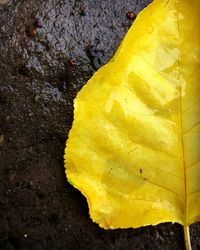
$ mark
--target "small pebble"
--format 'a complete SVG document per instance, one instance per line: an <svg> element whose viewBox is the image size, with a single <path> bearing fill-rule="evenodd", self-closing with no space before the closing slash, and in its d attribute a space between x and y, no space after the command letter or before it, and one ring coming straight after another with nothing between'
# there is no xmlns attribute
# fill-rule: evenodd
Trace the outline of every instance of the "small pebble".
<svg viewBox="0 0 200 250"><path fill-rule="evenodd" d="M85 16L86 15L85 6L83 4L80 8L80 14L81 16Z"/></svg>
<svg viewBox="0 0 200 250"><path fill-rule="evenodd" d="M11 119L11 117L9 115L5 117L5 121L8 123L10 123Z"/></svg>
<svg viewBox="0 0 200 250"><path fill-rule="evenodd" d="M75 60L74 59L70 59L70 61L69 61L72 66L73 64L73 66L77 64Z"/></svg>
<svg viewBox="0 0 200 250"><path fill-rule="evenodd" d="M36 37L37 33L37 32L36 28L33 27L29 29L28 32L29 36L34 37Z"/></svg>
<svg viewBox="0 0 200 250"><path fill-rule="evenodd" d="M127 18L130 20L134 20L136 18L136 14L132 11L128 11L127 14Z"/></svg>
<svg viewBox="0 0 200 250"><path fill-rule="evenodd" d="M35 18L34 25L36 28L42 28L43 26L42 22L40 18Z"/></svg>
<svg viewBox="0 0 200 250"><path fill-rule="evenodd" d="M40 44L39 44L37 45L36 45L35 49L37 53L43 53L45 50L45 46L44 46Z"/></svg>

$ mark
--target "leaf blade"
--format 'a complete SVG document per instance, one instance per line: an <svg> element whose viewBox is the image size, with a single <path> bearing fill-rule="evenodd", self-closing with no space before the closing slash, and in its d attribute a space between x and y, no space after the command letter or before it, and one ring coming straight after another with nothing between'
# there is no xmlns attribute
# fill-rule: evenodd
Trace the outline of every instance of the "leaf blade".
<svg viewBox="0 0 200 250"><path fill-rule="evenodd" d="M199 104L200 100L198 93L199 87L199 73L196 68L199 63L199 45L200 37L199 32L192 37L190 46L185 42L190 32L188 28L197 25L199 21L200 3L196 0L193 5L189 5L187 1L165 1L156 0L146 10L141 13L125 38L113 59L106 65L100 69L79 93L75 101L74 123L69 135L65 156L66 175L87 198L92 219L104 228L117 228L136 227L170 221L186 225L197 220L200 214L199 180L192 177L196 172L200 172L199 164L193 168L188 167L198 160L200 145L200 135L199 130L192 129L198 121L196 117L200 112L196 104L196 109L191 109L191 103ZM195 48L196 52L189 55L190 48Z"/></svg>

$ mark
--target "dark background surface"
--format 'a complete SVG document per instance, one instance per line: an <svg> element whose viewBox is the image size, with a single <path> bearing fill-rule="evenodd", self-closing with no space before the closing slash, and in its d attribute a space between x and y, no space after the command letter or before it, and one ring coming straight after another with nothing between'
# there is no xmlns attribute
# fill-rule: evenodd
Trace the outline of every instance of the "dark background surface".
<svg viewBox="0 0 200 250"><path fill-rule="evenodd" d="M9 0L6 5L0 5L0 249L11 250L23 249L27 250L56 249L82 250L123 249L184 249L183 231L181 225L168 223L152 227L142 227L138 229L133 229L106 231L94 224L89 217L86 200L80 193L67 183L64 172L63 158L65 143L73 118L73 99L78 91L99 67L106 63L113 55L132 22L125 14L129 11L138 12L151 1L133 0L84 0ZM200 224L191 227L191 234L193 249L200 249Z"/></svg>

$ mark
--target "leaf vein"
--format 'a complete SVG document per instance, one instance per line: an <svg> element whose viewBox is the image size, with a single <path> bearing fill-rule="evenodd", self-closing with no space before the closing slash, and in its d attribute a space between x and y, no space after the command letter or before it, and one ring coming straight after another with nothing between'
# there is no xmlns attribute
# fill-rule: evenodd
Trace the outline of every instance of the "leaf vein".
<svg viewBox="0 0 200 250"><path fill-rule="evenodd" d="M131 201L141 201L155 203L161 205L162 203L162 206L167 208L171 210L171 211L175 211L178 212L182 217L182 214L180 210L175 209L175 208L170 206L166 204L163 204L162 202L150 200L144 199L134 199L130 198Z"/></svg>
<svg viewBox="0 0 200 250"><path fill-rule="evenodd" d="M198 126L200 123L200 122L199 122L195 124L189 129L185 132L184 131L184 136L188 133L192 131L194 128L198 127Z"/></svg>
<svg viewBox="0 0 200 250"><path fill-rule="evenodd" d="M196 166L196 163L197 165L200 161L200 159L198 160L187 167L187 170L191 168Z"/></svg>
<svg viewBox="0 0 200 250"><path fill-rule="evenodd" d="M198 189L198 190L193 192L188 195L188 197L190 197L197 194L198 193L200 193L200 189Z"/></svg>

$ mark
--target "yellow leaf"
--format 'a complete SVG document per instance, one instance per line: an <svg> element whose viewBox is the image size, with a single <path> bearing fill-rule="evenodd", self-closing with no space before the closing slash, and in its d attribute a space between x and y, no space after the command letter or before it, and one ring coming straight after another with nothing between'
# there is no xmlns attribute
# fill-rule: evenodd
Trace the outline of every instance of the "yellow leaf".
<svg viewBox="0 0 200 250"><path fill-rule="evenodd" d="M109 63L98 70L78 94L74 102L74 121L69 136L65 153L65 164L67 177L87 198L91 218L102 227L106 229L136 227L147 225L153 225L163 222L177 222L186 226L200 219L200 72L199 68L200 60L200 0L154 0L138 17L129 31L115 55Z"/></svg>

